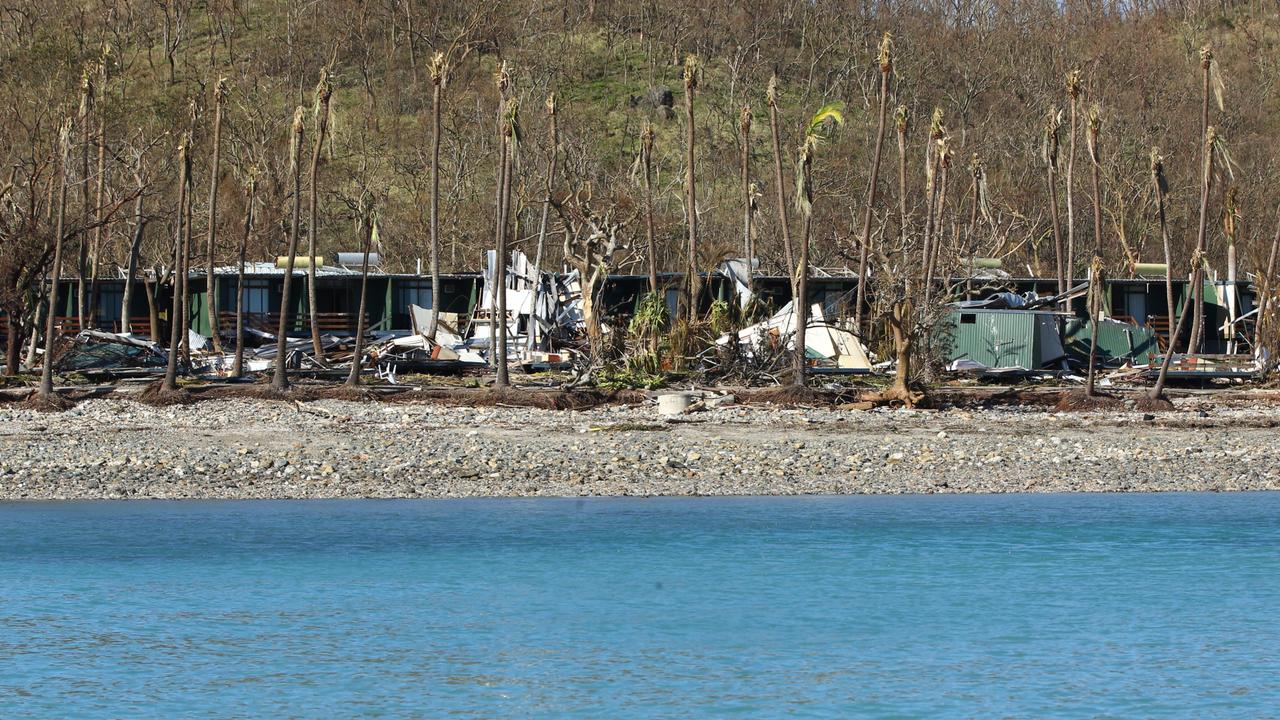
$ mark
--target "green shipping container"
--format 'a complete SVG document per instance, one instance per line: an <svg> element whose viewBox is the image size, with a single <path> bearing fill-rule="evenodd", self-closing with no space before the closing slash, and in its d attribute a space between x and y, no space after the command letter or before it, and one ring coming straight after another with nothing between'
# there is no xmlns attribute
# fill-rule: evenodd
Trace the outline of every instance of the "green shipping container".
<svg viewBox="0 0 1280 720"><path fill-rule="evenodd" d="M974 309L956 309L949 315L949 322L942 324L943 331L949 333L950 361L965 360L975 361L989 368L1020 368L1028 370L1042 369L1063 358L1065 354L1058 331L1058 313L1042 311Z"/></svg>
<svg viewBox="0 0 1280 720"><path fill-rule="evenodd" d="M1103 363L1115 363L1130 362L1136 365L1151 364L1160 352L1154 330L1150 327L1105 319L1098 325L1098 356ZM1091 327L1087 318L1071 318L1067 323L1065 335L1067 348L1071 355L1083 362L1087 362L1091 345Z"/></svg>

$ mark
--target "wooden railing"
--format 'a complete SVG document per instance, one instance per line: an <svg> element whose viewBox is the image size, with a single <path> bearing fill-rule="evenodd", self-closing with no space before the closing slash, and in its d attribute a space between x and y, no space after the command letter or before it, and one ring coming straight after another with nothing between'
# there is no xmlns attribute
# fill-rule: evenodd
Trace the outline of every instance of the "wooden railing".
<svg viewBox="0 0 1280 720"><path fill-rule="evenodd" d="M317 313L317 325L322 333L336 333L351 334L357 331L357 313L336 313ZM245 326L273 334L278 332L281 313L245 313L244 318ZM297 315L289 314L288 321L289 333L310 333L310 316L305 312ZM236 318L234 312L220 312L219 316L221 329L225 331L234 331ZM367 313L365 327L369 327Z"/></svg>

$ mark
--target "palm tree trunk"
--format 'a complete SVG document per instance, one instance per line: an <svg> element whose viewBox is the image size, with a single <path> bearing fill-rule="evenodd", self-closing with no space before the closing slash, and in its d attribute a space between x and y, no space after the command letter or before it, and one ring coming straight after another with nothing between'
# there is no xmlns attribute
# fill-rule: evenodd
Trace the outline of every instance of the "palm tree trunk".
<svg viewBox="0 0 1280 720"><path fill-rule="evenodd" d="M798 267L793 304L793 311L795 319L794 341L795 349L795 374L794 385L802 387L806 385L807 372L806 333L809 316L808 295L809 251L812 223L812 213L806 213L799 251Z"/></svg>
<svg viewBox="0 0 1280 720"><path fill-rule="evenodd" d="M433 101L432 116L430 216L430 263L432 298L432 310L431 321L427 331L428 338L434 342L438 325L438 318L441 311L441 286L439 224L439 204L440 182L439 173L443 88L443 78L433 67Z"/></svg>
<svg viewBox="0 0 1280 720"><path fill-rule="evenodd" d="M1210 138L1209 113L1210 80L1212 61L1212 49L1207 45L1201 49L1202 80L1201 137L1200 159L1203 173L1201 188L1201 198L1194 273L1199 274L1207 248L1207 208L1210 189L1212 166L1212 142ZM1188 353L1202 351L1203 339L1204 308L1203 281L1199 281L1192 289L1195 306L1188 349Z"/></svg>
<svg viewBox="0 0 1280 720"><path fill-rule="evenodd" d="M933 289L942 240L948 182L948 160L945 152L940 152L935 163L936 167L936 179L934 191L938 198L931 208L932 218L929 224L933 229L926 265L924 294L926 308L932 304Z"/></svg>
<svg viewBox="0 0 1280 720"><path fill-rule="evenodd" d="M855 312L855 327L859 333L863 333L863 322L866 297L866 287L869 280L867 271L871 238L870 234L872 217L876 195L886 127L886 117L890 69L882 59L877 133L872 166L862 224Z"/></svg>
<svg viewBox="0 0 1280 720"><path fill-rule="evenodd" d="M1211 188L1214 161L1211 148L1214 132L1210 127L1203 138L1201 191L1196 250L1193 259L1194 265L1192 271L1193 278L1192 297L1195 306L1187 352L1193 353L1202 351L1204 314L1203 279L1204 258L1207 248L1207 209Z"/></svg>
<svg viewBox="0 0 1280 720"><path fill-rule="evenodd" d="M187 251L184 242L187 236L186 231L188 196L191 168L189 156L188 139L184 138L179 146L179 192L177 214L178 224L175 234L173 257L174 278L170 316L170 335L166 371L162 387L165 392L177 391L177 377L181 334L185 328L181 318L187 315L185 303L185 263L183 258Z"/></svg>
<svg viewBox="0 0 1280 720"><path fill-rule="evenodd" d="M1069 92L1070 112L1067 167L1065 191L1067 239L1066 244L1066 275L1068 284L1073 284L1076 276L1076 259L1074 197L1074 168L1076 156L1076 139L1078 132L1077 112L1078 102L1078 95Z"/></svg>
<svg viewBox="0 0 1280 720"><path fill-rule="evenodd" d="M750 136L752 117L749 107L743 107L740 117L739 129L741 146L740 163L741 187L743 206L743 253L747 263L748 276L747 283L749 292L754 293L754 268L753 264L754 250L752 232L752 203L750 177Z"/></svg>
<svg viewBox="0 0 1280 720"><path fill-rule="evenodd" d="M45 344L40 386L38 396L46 401L53 397L52 366L56 330L57 300L62 267L62 254L64 239L67 190L68 160L70 140L70 121L62 126L59 147L59 158L58 169L60 177L58 194L55 213L54 246L54 255L50 278L45 322ZM10 343L14 342L14 338L10 335Z"/></svg>
<svg viewBox="0 0 1280 720"><path fill-rule="evenodd" d="M654 135L651 125L647 123L642 131L641 148L641 155L644 177L645 226L648 261L649 287L650 293L659 293L658 280L656 240L653 207L652 176L652 155Z"/></svg>
<svg viewBox="0 0 1280 720"><path fill-rule="evenodd" d="M79 117L83 125L80 164L80 181L79 186L81 221L81 229L79 233L79 258L77 266L77 291L76 314L81 329L88 326L87 308L88 302L86 277L88 273L89 241L87 229L90 224L89 167L89 147L93 139L92 126L93 83L87 67L82 81Z"/></svg>
<svg viewBox="0 0 1280 720"><path fill-rule="evenodd" d="M1094 252L1091 264L1090 318L1091 330L1090 351L1086 384L1086 396L1094 397L1096 393L1095 383L1096 375L1099 319L1102 307L1102 298L1105 288L1103 273L1103 231L1102 208L1103 200L1100 181L1100 121L1094 108L1090 114L1090 165L1093 196Z"/></svg>
<svg viewBox="0 0 1280 720"><path fill-rule="evenodd" d="M688 78L690 70L686 69L685 95L684 99L686 122L686 166L685 185L687 224L686 294L688 323L692 326L697 320L700 295L700 280L697 253L698 249L698 224L695 161L695 145L696 141L693 102L694 85Z"/></svg>
<svg viewBox="0 0 1280 720"><path fill-rule="evenodd" d="M87 322L89 327L96 327L98 296L97 286L102 248L102 240L107 219L105 205L106 156L105 133L106 118L102 98L105 87L105 65L101 65L100 78L103 83L99 88L99 101L95 106L98 122L96 137L97 153L95 187L95 218L90 263Z"/></svg>
<svg viewBox="0 0 1280 720"><path fill-rule="evenodd" d="M1165 184L1162 163L1157 153L1153 149L1152 162L1152 172L1153 188L1157 205L1157 215L1160 228L1166 270L1165 285L1167 309L1166 315L1170 323L1170 334L1168 338L1167 353L1171 354L1175 351L1178 335L1173 326L1173 318L1175 311L1171 241L1168 230L1165 197ZM1177 330L1181 329L1180 320Z"/></svg>
<svg viewBox="0 0 1280 720"><path fill-rule="evenodd" d="M324 365L325 361L320 333L316 295L316 266L317 262L316 247L318 228L318 167L326 137L329 114L329 106L331 95L331 86L328 79L329 70L327 66L322 71L321 79L316 88L315 118L316 133L310 167L310 183L308 241L308 255L309 259L307 279L308 305L309 319L314 357L317 363Z"/></svg>
<svg viewBox="0 0 1280 720"><path fill-rule="evenodd" d="M352 361L350 370L346 383L350 387L354 387L360 384L360 376L363 364L362 349L362 343L365 330L365 320L369 266L369 258L372 242L372 219L367 211L362 218L363 231L362 244L363 256L362 260L361 281L356 334L354 342Z"/></svg>
<svg viewBox="0 0 1280 720"><path fill-rule="evenodd" d="M286 361L289 306L297 248L301 208L300 155L304 133L303 124L303 109L300 105L295 112L292 129L292 137L290 149L290 172L293 184L292 218L282 292L277 342L277 351L273 378L271 386L277 393L289 390Z"/></svg>
<svg viewBox="0 0 1280 720"><path fill-rule="evenodd" d="M192 250L193 202L192 173L188 169L187 176L188 189L186 195L186 204L183 210L184 218L181 228L183 232L182 245L180 286L181 286L181 307L180 313L182 327L180 344L182 359L185 364L189 365L190 357L191 296L189 279ZM188 156L188 165L192 162Z"/></svg>
<svg viewBox="0 0 1280 720"><path fill-rule="evenodd" d="M1057 190L1057 161L1055 148L1052 152L1052 156L1046 165L1046 180L1048 185L1050 197L1050 213L1054 243L1055 259L1055 269L1059 295L1064 295L1068 291L1067 267L1059 214L1059 206ZM1064 307L1067 301L1063 300Z"/></svg>
<svg viewBox="0 0 1280 720"><path fill-rule="evenodd" d="M500 203L498 228L495 240L495 253L497 257L494 275L494 288L496 293L495 314L497 320L495 350L496 386L503 388L510 386L507 349L508 326L506 282L507 276L507 230L509 209L511 196L512 150L513 139L509 134L504 132L501 154L502 169L499 199Z"/></svg>
<svg viewBox="0 0 1280 720"><path fill-rule="evenodd" d="M131 300L139 256L144 237L147 220L144 214L144 195L141 182L139 182L138 193L134 205L135 228L127 260L121 312L121 331L125 333L132 333L131 314ZM153 328L150 334L154 337L155 329Z"/></svg>
<svg viewBox="0 0 1280 720"><path fill-rule="evenodd" d="M217 223L217 203L220 178L220 159L222 118L225 95L225 84L220 78L214 90L215 108L214 112L210 184L208 204L208 234L205 265L206 271L207 314L213 351L220 356L223 352L220 336L220 324L218 308L218 291L215 270L215 258Z"/></svg>
<svg viewBox="0 0 1280 720"><path fill-rule="evenodd" d="M796 274L797 267L793 251L785 194L785 187L779 122L777 104L777 76L773 75L769 83L768 101L774 160L776 199L788 278L795 294Z"/></svg>
<svg viewBox="0 0 1280 720"><path fill-rule="evenodd" d="M246 189L246 205L242 236L239 244L237 274L235 321L235 352L232 370L232 377L238 378L243 376L244 347L244 335L243 331L244 309L243 305L244 281L247 247L252 230L253 218L253 208L256 192L256 178L251 175L248 181Z"/></svg>

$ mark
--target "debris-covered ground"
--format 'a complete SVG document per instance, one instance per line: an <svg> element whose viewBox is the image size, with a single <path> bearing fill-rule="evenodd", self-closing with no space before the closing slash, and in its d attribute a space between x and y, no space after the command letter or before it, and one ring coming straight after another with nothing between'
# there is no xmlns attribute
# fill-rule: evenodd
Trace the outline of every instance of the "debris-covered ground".
<svg viewBox="0 0 1280 720"><path fill-rule="evenodd" d="M468 496L1131 491L1280 489L1280 411L1272 401L1239 400L1183 398L1174 413L1057 414L1038 408L927 411L782 409L734 405L664 420L651 405L577 411L498 407L474 408L411 402L214 400L160 409L117 398L88 400L61 414L35 413L16 404L0 404L0 497L7 499L98 498L278 498Z"/></svg>

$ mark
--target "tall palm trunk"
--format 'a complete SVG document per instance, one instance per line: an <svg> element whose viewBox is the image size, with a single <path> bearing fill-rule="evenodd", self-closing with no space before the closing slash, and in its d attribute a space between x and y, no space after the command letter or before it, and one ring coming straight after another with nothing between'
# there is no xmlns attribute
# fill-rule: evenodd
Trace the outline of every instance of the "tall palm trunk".
<svg viewBox="0 0 1280 720"><path fill-rule="evenodd" d="M131 333L133 329L131 319L132 306L131 302L139 257L147 223L147 219L144 214L144 189L141 177L138 177L137 197L134 202L134 232L128 254L123 292L121 312L121 331L125 333ZM153 326L150 335L154 338L157 331Z"/></svg>
<svg viewBox="0 0 1280 720"><path fill-rule="evenodd" d="M508 108L507 116L503 129L503 139L501 151L502 172L499 198L500 204L498 230L496 235L495 252L497 259L495 267L496 314L498 318L495 358L496 368L496 386L505 388L509 386L508 350L507 281L507 260L508 246L507 235L511 197L514 146L515 98L507 100Z"/></svg>
<svg viewBox="0 0 1280 720"><path fill-rule="evenodd" d="M442 116L442 104L448 77L448 65L443 53L436 53L431 62L430 73L433 89L430 188L430 263L432 298L432 310L431 321L426 334L434 343L441 309L441 285L439 223L439 208L440 178L439 174Z"/></svg>
<svg viewBox="0 0 1280 720"><path fill-rule="evenodd" d="M1200 51L1202 74L1201 132L1201 167L1204 173L1201 179L1201 192L1194 275L1200 276L1207 247L1207 209L1210 191L1212 168L1212 143L1210 136L1212 129L1209 123L1209 101L1213 52L1211 45L1204 45ZM1203 281L1199 280L1192 286L1193 300L1195 305L1188 348L1188 352L1198 352L1202 350L1203 336L1204 310Z"/></svg>
<svg viewBox="0 0 1280 720"><path fill-rule="evenodd" d="M495 256L493 272L487 280L488 285L485 289L490 301L489 326L489 360L496 373L499 365L505 363L505 357L500 360L497 356L497 345L499 332L505 334L505 318L498 317L498 297L505 294L505 288L498 285L497 278L499 265L505 270L505 258L501 255L499 246L504 233L505 219L502 214L505 194L506 152L507 137L504 127L507 93L511 80L508 64L502 61L494 77L498 95L496 115L496 136L498 149L494 206L494 239L493 244Z"/></svg>
<svg viewBox="0 0 1280 720"><path fill-rule="evenodd" d="M310 167L310 184L308 238L308 265L307 284L309 320L314 358L321 366L325 363L319 325L316 292L317 259L316 250L318 227L318 168L326 137L332 88L329 77L329 67L324 67L315 90L314 121L316 129Z"/></svg>
<svg viewBox="0 0 1280 720"><path fill-rule="evenodd" d="M232 376L239 379L243 374L244 348L244 329L243 325L244 315L243 301L245 268L248 242L252 231L253 221L253 209L256 193L256 169L251 169L245 190L245 212L242 234L238 252L235 321L235 353L232 371Z"/></svg>
<svg viewBox="0 0 1280 720"><path fill-rule="evenodd" d="M943 225L948 187L948 179L951 160L951 153L944 138L939 143L935 164L935 184L934 191L936 199L931 208L932 217L929 224L933 228L925 272L924 295L926 309L932 302L937 269L940 256L944 229Z"/></svg>
<svg viewBox="0 0 1280 720"><path fill-rule="evenodd" d="M181 226L183 235L180 274L181 297L180 314L182 325L180 343L182 359L185 364L190 365L190 340L192 315L191 311L190 268L192 252L193 212L193 173L188 169L186 203L182 211L184 216ZM188 135L188 149L192 143L192 135ZM188 168L192 164L188 151Z"/></svg>
<svg viewBox="0 0 1280 720"><path fill-rule="evenodd" d="M863 217L859 258L858 281L855 310L855 327L859 333L863 333L863 322L866 299L866 287L869 281L867 272L871 238L871 224L878 185L878 175L880 170L885 133L889 83L892 70L892 45L889 33L885 33L882 39L879 52L879 66L881 76L878 107L878 125L872 165Z"/></svg>
<svg viewBox="0 0 1280 720"><path fill-rule="evenodd" d="M778 111L778 78L775 73L770 79L767 90L767 102L769 109L772 143L773 147L776 200L780 227L783 243L784 257L787 267L787 273L794 295L796 282L796 263L793 252L785 193L785 186Z"/></svg>
<svg viewBox="0 0 1280 720"><path fill-rule="evenodd" d="M945 130L943 109L935 107L931 116L929 136L925 148L925 174L926 214L921 251L921 277L924 284L923 290L926 295L926 306L928 302L927 297L931 292L929 288L930 275L929 270L933 251L936 211L939 188L940 162L936 160L944 146Z"/></svg>
<svg viewBox="0 0 1280 720"><path fill-rule="evenodd" d="M551 151L546 178L544 199L542 204L534 266L541 272L541 264L543 259L553 190L558 167L559 151L559 144L557 101L554 93L549 95L544 104L549 119L548 134ZM539 284L542 278L538 278Z"/></svg>
<svg viewBox="0 0 1280 720"><path fill-rule="evenodd" d="M105 96L108 65L105 56L98 64L99 85L97 89L98 99L93 108L97 117L96 147L97 153L96 163L94 227L90 263L87 320L89 327L96 327L98 304L98 290L97 285L102 252L103 238L107 221L105 202L106 160L106 129Z"/></svg>
<svg viewBox="0 0 1280 720"><path fill-rule="evenodd" d="M287 348L287 333L289 328L290 296L298 243L298 236L301 211L300 153L304 135L304 109L300 105L295 112L291 132L290 157L290 173L292 180L293 199L292 204L292 218L281 299L280 315L277 340L277 352L271 388L278 392L283 392L289 389L286 358Z"/></svg>
<svg viewBox="0 0 1280 720"><path fill-rule="evenodd" d="M649 282L649 292L655 294L659 292L658 281L656 239L653 208L652 173L652 158L654 139L654 132L651 124L646 121L641 132L641 158L643 174L645 213L645 225Z"/></svg>
<svg viewBox="0 0 1280 720"><path fill-rule="evenodd" d="M1055 270L1059 295L1064 295L1068 291L1067 265L1059 215L1059 204L1057 190L1058 157L1060 146L1059 138L1061 122L1061 113L1056 107L1050 109L1044 132L1043 158L1045 162L1046 176L1050 197L1050 211L1055 253ZM1063 300L1064 307L1068 301Z"/></svg>
<svg viewBox="0 0 1280 720"><path fill-rule="evenodd" d="M223 351L220 336L220 326L218 302L218 291L215 270L215 258L217 223L217 205L220 176L220 161L222 118L227 89L225 79L218 79L213 94L215 105L214 110L210 186L208 200L208 233L206 253L206 277L207 315L213 350L220 355Z"/></svg>
<svg viewBox="0 0 1280 720"><path fill-rule="evenodd" d="M372 201L366 198L362 204L361 212L362 240L362 260L359 305L351 368L346 382L347 386L352 387L359 385L363 361L363 351L362 344L366 328L365 318L367 297L367 286L369 270L369 261L373 232Z"/></svg>
<svg viewBox="0 0 1280 720"><path fill-rule="evenodd" d="M542 265L554 184L558 166L559 144L557 105L555 94L551 93L544 103L549 120L548 132L551 152L546 178L544 199L542 204L534 266L537 276L534 280L537 288L541 289L543 281ZM539 340L540 327L534 322L527 332L527 348L531 351Z"/></svg>
<svg viewBox="0 0 1280 720"><path fill-rule="evenodd" d="M1093 195L1094 250L1091 262L1089 304L1091 332L1090 337L1090 350L1085 393L1089 398L1096 395L1096 375L1098 336L1098 329L1105 285L1103 275L1103 251L1102 240L1103 234L1102 207L1103 199L1101 194L1100 173L1100 145L1101 111L1096 104L1090 109L1088 121L1088 148L1090 159L1091 180Z"/></svg>
<svg viewBox="0 0 1280 720"><path fill-rule="evenodd" d="M79 255L77 266L77 290L76 315L81 328L88 327L88 295L87 276L89 272L89 247L90 241L87 228L91 225L91 204L89 186L90 169L89 156L89 148L93 140L93 131L92 112L94 93L93 68L86 65L81 80L81 96L78 117L81 124L81 140L79 191L80 208Z"/></svg>
<svg viewBox="0 0 1280 720"><path fill-rule="evenodd" d="M753 222L752 193L750 177L750 137L752 118L750 106L743 106L739 119L739 139L741 144L740 165L740 174L743 209L743 255L746 260L748 273L747 282L749 292L754 293L754 258L755 254L752 228Z"/></svg>
<svg viewBox="0 0 1280 720"><path fill-rule="evenodd" d="M808 292L809 258L809 250L812 225L812 214L805 215L800 245L793 306L795 321L794 342L795 386L806 386L807 370L807 327L809 319Z"/></svg>
<svg viewBox="0 0 1280 720"><path fill-rule="evenodd" d="M899 219L899 240L905 244L908 233L907 173L906 136L909 123L906 105L898 105L895 111L895 126L897 138L898 154L898 187Z"/></svg>
<svg viewBox="0 0 1280 720"><path fill-rule="evenodd" d="M53 264L51 269L45 323L45 342L40 385L38 395L41 399L48 400L53 397L52 366L56 329L56 311L62 266L62 254L64 241L66 206L72 122L68 120L61 126L58 149L59 160L58 164L59 182L55 213L54 243ZM10 335L9 342L17 342L14 337Z"/></svg>
<svg viewBox="0 0 1280 720"><path fill-rule="evenodd" d="M1154 195L1156 200L1158 221L1160 229L1166 269L1165 278L1165 285L1167 309L1166 314L1170 324L1170 334L1168 338L1167 354L1172 354L1175 350L1178 336L1173 326L1173 318L1175 311L1171 241L1168 230L1166 208L1167 183L1163 170L1163 160L1157 148L1152 148L1150 164Z"/></svg>
<svg viewBox="0 0 1280 720"><path fill-rule="evenodd" d="M1069 129L1066 185L1065 189L1067 240L1066 247L1066 275L1069 284L1074 283L1076 268L1076 258L1074 196L1074 171L1076 156L1076 140L1078 133L1078 123L1077 119L1079 102L1082 87L1080 70L1073 70L1066 75L1066 89L1069 105Z"/></svg>
<svg viewBox="0 0 1280 720"><path fill-rule="evenodd" d="M185 244L188 236L186 225L189 218L186 209L189 202L189 192L191 180L191 163L189 153L190 136L186 136L179 143L179 191L177 212L178 224L176 229L173 256L174 280L172 296L172 307L170 315L170 335L166 371L162 387L164 391L177 391L177 375L181 343L181 334L185 328L181 318L187 315L187 309L184 303L185 297L186 274L184 257L188 250Z"/></svg>
<svg viewBox="0 0 1280 720"><path fill-rule="evenodd" d="M687 318L690 325L694 324L698 316L698 304L700 296L700 280L698 262L698 221L695 166L695 122L693 106L693 98L698 82L698 63L695 56L690 55L685 59L684 74L684 99L686 126L686 157L685 196L687 220L687 241L686 282Z"/></svg>

